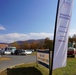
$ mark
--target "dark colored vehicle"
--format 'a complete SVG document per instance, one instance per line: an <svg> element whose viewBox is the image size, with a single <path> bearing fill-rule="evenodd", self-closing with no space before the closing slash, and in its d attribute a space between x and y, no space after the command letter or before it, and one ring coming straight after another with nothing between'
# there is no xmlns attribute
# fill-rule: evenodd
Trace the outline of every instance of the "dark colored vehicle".
<svg viewBox="0 0 76 75"><path fill-rule="evenodd" d="M3 55L3 51L4 50L0 49L0 55Z"/></svg>
<svg viewBox="0 0 76 75"><path fill-rule="evenodd" d="M1 49L0 51L0 57L2 54Z"/></svg>
<svg viewBox="0 0 76 75"><path fill-rule="evenodd" d="M15 55L21 55L22 51L23 50L15 50Z"/></svg>
<svg viewBox="0 0 76 75"><path fill-rule="evenodd" d="M70 56L76 57L76 49L71 47L68 49L67 55Z"/></svg>

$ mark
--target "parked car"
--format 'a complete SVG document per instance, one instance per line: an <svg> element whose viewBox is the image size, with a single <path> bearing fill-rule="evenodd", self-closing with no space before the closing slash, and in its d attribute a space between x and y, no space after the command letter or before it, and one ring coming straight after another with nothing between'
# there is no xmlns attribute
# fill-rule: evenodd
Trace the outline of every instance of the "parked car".
<svg viewBox="0 0 76 75"><path fill-rule="evenodd" d="M32 54L32 50L25 50L21 49L19 50L15 50L15 55L23 55Z"/></svg>
<svg viewBox="0 0 76 75"><path fill-rule="evenodd" d="M21 54L24 55L26 55L26 50L22 50Z"/></svg>
<svg viewBox="0 0 76 75"><path fill-rule="evenodd" d="M26 54L32 54L32 50L26 50Z"/></svg>
<svg viewBox="0 0 76 75"><path fill-rule="evenodd" d="M0 57L2 54L2 52L0 48Z"/></svg>
<svg viewBox="0 0 76 75"><path fill-rule="evenodd" d="M3 55L5 50L4 49L0 49L1 56L2 55Z"/></svg>
<svg viewBox="0 0 76 75"><path fill-rule="evenodd" d="M11 54L11 51L9 50L5 50L7 51L4 51L5 56L7 54Z"/></svg>
<svg viewBox="0 0 76 75"><path fill-rule="evenodd" d="M15 50L15 53L13 54L17 55L21 55L22 51L23 50Z"/></svg>
<svg viewBox="0 0 76 75"><path fill-rule="evenodd" d="M69 47L68 50L67 55L70 56L76 57L76 48Z"/></svg>

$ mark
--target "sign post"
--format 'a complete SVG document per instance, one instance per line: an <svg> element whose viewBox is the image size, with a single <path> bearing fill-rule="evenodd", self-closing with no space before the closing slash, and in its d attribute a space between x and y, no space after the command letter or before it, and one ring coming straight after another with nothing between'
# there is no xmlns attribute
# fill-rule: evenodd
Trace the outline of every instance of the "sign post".
<svg viewBox="0 0 76 75"><path fill-rule="evenodd" d="M50 72L50 50L48 49L43 50L39 49L37 49L37 66L39 64L44 66L49 69L49 74Z"/></svg>

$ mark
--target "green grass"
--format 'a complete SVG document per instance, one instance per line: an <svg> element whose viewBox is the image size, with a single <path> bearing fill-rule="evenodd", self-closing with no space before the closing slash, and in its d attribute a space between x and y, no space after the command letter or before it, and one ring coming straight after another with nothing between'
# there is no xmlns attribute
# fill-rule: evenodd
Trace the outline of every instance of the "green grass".
<svg viewBox="0 0 76 75"><path fill-rule="evenodd" d="M67 66L63 68L57 69L56 68L53 72L53 75L76 75L76 58L68 58L67 62Z"/></svg>
<svg viewBox="0 0 76 75"><path fill-rule="evenodd" d="M9 68L6 70L0 73L0 75L47 75L48 71L49 70L44 67L39 65L38 66L37 68L36 63L31 63L29 64L25 64L17 66L15 66L15 67L11 69Z"/></svg>
<svg viewBox="0 0 76 75"><path fill-rule="evenodd" d="M36 55L36 52L34 52L30 55Z"/></svg>
<svg viewBox="0 0 76 75"><path fill-rule="evenodd" d="M1 73L0 74L1 75L49 75L49 70L46 68L40 65L39 64L37 68L36 63L28 63L30 64L25 64L17 66L13 67L15 68L9 69L8 69L4 71ZM76 58L68 58L67 62L67 66L66 67L53 70L53 75L76 75Z"/></svg>

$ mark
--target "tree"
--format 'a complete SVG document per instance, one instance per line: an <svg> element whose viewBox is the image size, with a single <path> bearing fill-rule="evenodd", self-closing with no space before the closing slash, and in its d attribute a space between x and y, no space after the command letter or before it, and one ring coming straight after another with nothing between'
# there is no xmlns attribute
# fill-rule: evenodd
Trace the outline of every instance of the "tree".
<svg viewBox="0 0 76 75"><path fill-rule="evenodd" d="M53 48L53 41L48 38L47 37L44 41L44 48L47 49L52 50Z"/></svg>
<svg viewBox="0 0 76 75"><path fill-rule="evenodd" d="M37 49L44 49L44 40L42 40L38 42L37 45Z"/></svg>
<svg viewBox="0 0 76 75"><path fill-rule="evenodd" d="M31 44L31 49L32 49L36 50L38 47L38 43L34 42L32 43Z"/></svg>
<svg viewBox="0 0 76 75"><path fill-rule="evenodd" d="M16 42L12 43L11 42L10 46L15 46L17 48L15 49L20 49L20 45Z"/></svg>
<svg viewBox="0 0 76 75"><path fill-rule="evenodd" d="M22 49L30 49L30 44L25 41L22 45Z"/></svg>

